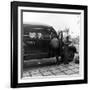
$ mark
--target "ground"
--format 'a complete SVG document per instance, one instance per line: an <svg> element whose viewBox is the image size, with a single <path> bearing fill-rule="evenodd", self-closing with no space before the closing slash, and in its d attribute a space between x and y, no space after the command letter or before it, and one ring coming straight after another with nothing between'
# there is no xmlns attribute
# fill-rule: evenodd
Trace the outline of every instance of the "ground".
<svg viewBox="0 0 90 90"><path fill-rule="evenodd" d="M38 59L34 60L30 60L29 62L25 62L24 65L25 66L23 70L23 77L30 77L45 76L50 76L65 75L70 75L79 74L79 64L75 64L74 62L70 62L70 63L66 65L62 64L57 65L55 62L56 62L56 59L54 58L51 58L47 59L42 59L36 60Z"/></svg>

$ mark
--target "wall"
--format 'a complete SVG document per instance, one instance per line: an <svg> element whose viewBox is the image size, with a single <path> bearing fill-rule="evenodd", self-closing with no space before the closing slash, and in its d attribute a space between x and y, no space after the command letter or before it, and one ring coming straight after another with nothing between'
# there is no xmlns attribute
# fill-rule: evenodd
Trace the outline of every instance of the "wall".
<svg viewBox="0 0 90 90"><path fill-rule="evenodd" d="M0 67L0 90L4 89L5 90L11 89L10 86L10 1L12 0L1 0L0 5L0 62L1 60ZM67 90L65 89L69 90L73 90L71 89L78 90L76 89L83 90L89 90L90 86L90 82L89 84L85 85L87 84L79 85L74 85L60 86L56 86L50 87L52 86L44 87L40 87L28 88L26 89L39 90L44 90L49 89L56 90L54 89L60 90L58 89ZM36 1L39 2L55 3L69 4L88 5L90 10L90 4L89 6L90 1L89 0L29 0L34 2ZM21 1L26 1L24 0L18 0ZM88 31L89 33L87 34L90 34L90 31ZM90 43L89 41L89 45L90 47ZM89 21L89 16L88 19ZM88 50L90 49L89 47ZM89 66L90 69L90 64ZM90 70L89 73L90 75ZM28 1L30 1L28 0L26 0ZM90 63L90 61L88 62ZM25 89L24 87L23 89ZM89 13L90 15L90 12ZM90 36L89 37L90 39ZM90 57L89 58L90 60Z"/></svg>

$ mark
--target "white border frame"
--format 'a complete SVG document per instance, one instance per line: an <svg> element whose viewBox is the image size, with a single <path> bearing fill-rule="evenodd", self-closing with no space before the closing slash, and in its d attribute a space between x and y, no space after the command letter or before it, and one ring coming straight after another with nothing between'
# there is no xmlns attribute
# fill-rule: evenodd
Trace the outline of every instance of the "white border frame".
<svg viewBox="0 0 90 90"><path fill-rule="evenodd" d="M53 81L59 81L74 80L81 80L82 79L83 81L84 77L84 56L83 58L84 54L84 39L83 41L84 37L84 10L80 10L68 9L59 9L45 8L30 7L23 7L19 6L18 9L18 83L27 83L38 82ZM45 77L41 78L43 77L29 78L21 78L21 10L36 10L51 11L57 11L61 12L59 11L72 12L80 12L81 14L81 23L80 21L81 25L81 29L80 33L81 31L80 36L80 74L78 75L72 75L71 77L71 74L69 78L69 75L67 78L67 75L63 76L65 75L61 76L63 75L58 76L60 77L56 76L47 77L43 78Z"/></svg>

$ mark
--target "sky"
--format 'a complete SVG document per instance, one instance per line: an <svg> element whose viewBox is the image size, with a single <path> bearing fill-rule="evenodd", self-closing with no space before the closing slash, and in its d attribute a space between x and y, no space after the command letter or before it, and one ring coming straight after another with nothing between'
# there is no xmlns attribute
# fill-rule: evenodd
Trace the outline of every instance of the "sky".
<svg viewBox="0 0 90 90"><path fill-rule="evenodd" d="M69 34L72 36L70 37L75 37L80 35L80 15L78 14L62 14L58 13L60 14L52 13L41 13L37 12L39 13L33 12L23 12L23 23L26 24L33 23L37 23L49 25L53 27L56 31L57 32L61 30L65 30L67 27L69 30Z"/></svg>

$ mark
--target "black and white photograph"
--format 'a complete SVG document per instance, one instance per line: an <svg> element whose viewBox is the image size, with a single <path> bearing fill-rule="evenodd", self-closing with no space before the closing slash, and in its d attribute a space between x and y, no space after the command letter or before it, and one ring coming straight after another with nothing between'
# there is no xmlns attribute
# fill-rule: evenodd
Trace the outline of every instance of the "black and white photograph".
<svg viewBox="0 0 90 90"><path fill-rule="evenodd" d="M62 76L64 75L70 77L73 75L79 75L80 73L80 58L79 60L80 54L80 40L81 18L80 13L75 13L75 14L67 12L54 12L34 11L33 12L28 10L29 11L22 11L22 30L21 28L22 36L22 57L23 63L22 72L22 78L32 77L30 78L37 77L44 77L48 78L48 76Z"/></svg>
<svg viewBox="0 0 90 90"><path fill-rule="evenodd" d="M28 5L23 7L24 4L17 3L18 8L17 9L18 13L17 14L17 20L14 24L16 23L17 24L15 29L13 30L17 29L17 33L18 32L16 36L18 36L17 41L17 45L18 49L16 49L18 57L17 58L17 73L18 79L17 77L17 82L21 84L34 83L36 83L41 82L39 83L48 82L54 82L59 81L57 82L68 81L72 81L73 79L73 83L76 80L85 80L85 59L85 46L87 45L84 45L85 41L84 39L86 35L85 34L86 31L84 30L86 29L85 22L85 16L86 18L85 10L79 7L78 9L71 8L69 9L67 4L65 9L61 5L61 9L58 5L54 5L59 7L60 8L54 8L53 6L44 4L39 7L38 4L35 4L35 5L31 3L31 7L27 6L30 4L25 4ZM14 63L16 61L13 61L13 65ZM12 26L13 28L16 26ZM13 11L12 12L15 14ZM13 21L14 22L15 18ZM28 86L30 85L25 85Z"/></svg>

